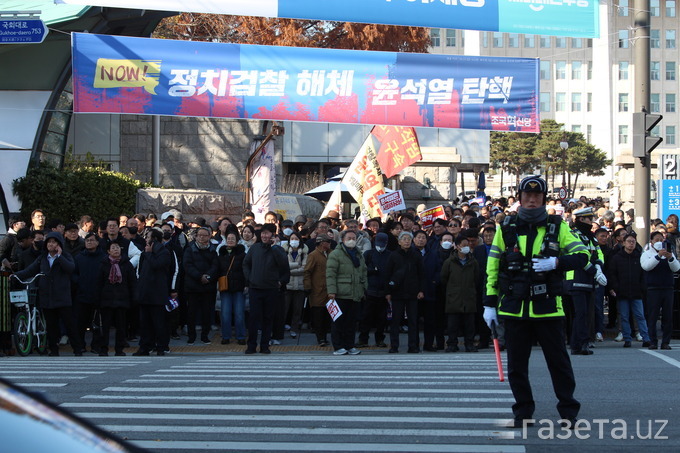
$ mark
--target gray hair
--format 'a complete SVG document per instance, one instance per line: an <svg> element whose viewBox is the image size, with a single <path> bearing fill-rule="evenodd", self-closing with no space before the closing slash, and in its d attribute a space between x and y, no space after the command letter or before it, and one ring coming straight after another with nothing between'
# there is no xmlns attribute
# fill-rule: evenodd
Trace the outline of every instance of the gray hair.
<svg viewBox="0 0 680 453"><path fill-rule="evenodd" d="M399 234L398 238L399 242L402 238L402 237L407 236L413 239L413 234L409 232L405 231L403 231Z"/></svg>

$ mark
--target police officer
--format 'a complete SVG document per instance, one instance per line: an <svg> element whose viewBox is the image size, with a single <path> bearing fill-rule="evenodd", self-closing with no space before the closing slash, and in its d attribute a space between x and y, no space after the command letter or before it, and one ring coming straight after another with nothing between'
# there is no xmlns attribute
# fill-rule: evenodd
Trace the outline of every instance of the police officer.
<svg viewBox="0 0 680 453"><path fill-rule="evenodd" d="M588 260L587 249L571 232L567 224L558 216L548 216L546 208L547 183L538 176L529 176L522 180L518 189L520 205L517 216L509 216L495 235L487 263L487 289L484 301L485 308L483 316L490 329L497 321L497 315L504 319L509 381L516 403L512 406L514 417L511 427L522 427L524 423L531 426L535 406L528 375L528 363L534 341L538 341L543 351L551 376L555 393L558 399L557 409L566 427L573 427L580 408L580 403L574 399L575 380L569 356L566 350L563 323L564 313L560 296L563 284L563 272L583 268Z"/></svg>
<svg viewBox="0 0 680 453"><path fill-rule="evenodd" d="M565 289L573 305L573 319L570 342L572 355L590 355L594 352L589 348L589 314L594 307L593 303L595 285L606 286L607 280L602 270L604 266L604 256L594 237L592 230L594 211L593 207L585 207L574 211L572 214L575 219L572 232L582 243L587 248L589 255L589 260L583 268L567 271Z"/></svg>

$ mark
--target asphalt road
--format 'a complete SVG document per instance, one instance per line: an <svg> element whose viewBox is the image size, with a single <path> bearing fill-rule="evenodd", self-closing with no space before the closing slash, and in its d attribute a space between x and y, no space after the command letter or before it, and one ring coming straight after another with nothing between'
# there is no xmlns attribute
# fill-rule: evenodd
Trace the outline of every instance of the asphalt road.
<svg viewBox="0 0 680 453"><path fill-rule="evenodd" d="M357 356L335 356L311 346L300 353L300 347L274 346L272 355L245 356L237 347L175 348L167 357L71 357L13 357L0 360L0 376L46 394L51 400L110 431L152 451L246 451L421 452L495 451L520 452L564 452L639 451L646 448L666 452L680 452L680 421L675 416L680 410L677 384L680 373L680 346L670 351L646 351L638 343L626 350L617 342L598 343L593 357L571 357L577 378L577 397L582 403L581 430L564 432L557 424L556 402L540 349L535 347L531 362L531 375L536 402L536 426L523 430L505 428L502 424L511 418L512 396L507 382L499 382L493 352L455 353L387 354L385 350L370 349Z"/></svg>

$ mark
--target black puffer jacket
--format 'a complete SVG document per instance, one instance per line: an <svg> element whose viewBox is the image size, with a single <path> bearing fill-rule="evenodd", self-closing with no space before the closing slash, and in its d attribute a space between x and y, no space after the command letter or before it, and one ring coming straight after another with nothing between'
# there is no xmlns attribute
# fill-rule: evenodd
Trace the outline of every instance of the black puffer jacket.
<svg viewBox="0 0 680 453"><path fill-rule="evenodd" d="M122 282L114 284L110 283L109 276L112 265L107 255L102 259L97 280L98 295L101 307L108 308L129 308L133 299L136 294L136 283L137 279L135 271L128 258L121 258L119 265L122 277Z"/></svg>
<svg viewBox="0 0 680 453"><path fill-rule="evenodd" d="M226 275L228 282L228 292L240 292L244 290L245 286L245 277L243 271L243 262L246 255L244 246L238 243L231 251L225 246L220 248L218 252L218 258L219 270L218 274L220 277Z"/></svg>
<svg viewBox="0 0 680 453"><path fill-rule="evenodd" d="M400 247L389 255L385 272L387 277L386 294L391 296L396 299L416 299L417 294L424 291L424 279L423 262L421 254L415 248L410 248L406 251Z"/></svg>
<svg viewBox="0 0 680 453"><path fill-rule="evenodd" d="M636 248L632 253L628 254L622 246L619 251L613 255L608 266L608 284L609 288L615 291L617 299L642 299L645 291L645 282L644 273L640 262L641 254Z"/></svg>
<svg viewBox="0 0 680 453"><path fill-rule="evenodd" d="M194 292L199 293L216 291L218 269L218 258L215 245L211 243L207 249L199 249L194 241L185 249L182 263L185 274L184 288L186 292ZM205 284L200 281L203 275L211 276L209 282Z"/></svg>

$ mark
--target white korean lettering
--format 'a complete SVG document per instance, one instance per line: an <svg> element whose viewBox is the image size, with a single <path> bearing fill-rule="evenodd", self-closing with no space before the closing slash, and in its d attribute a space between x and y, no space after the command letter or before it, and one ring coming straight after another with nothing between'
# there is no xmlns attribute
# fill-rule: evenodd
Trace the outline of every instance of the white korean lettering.
<svg viewBox="0 0 680 453"><path fill-rule="evenodd" d="M196 92L196 88L199 70L195 69L190 70L178 69L174 69L169 72L174 76L169 82L170 87L169 90L169 95L179 97L188 97L193 96Z"/></svg>

